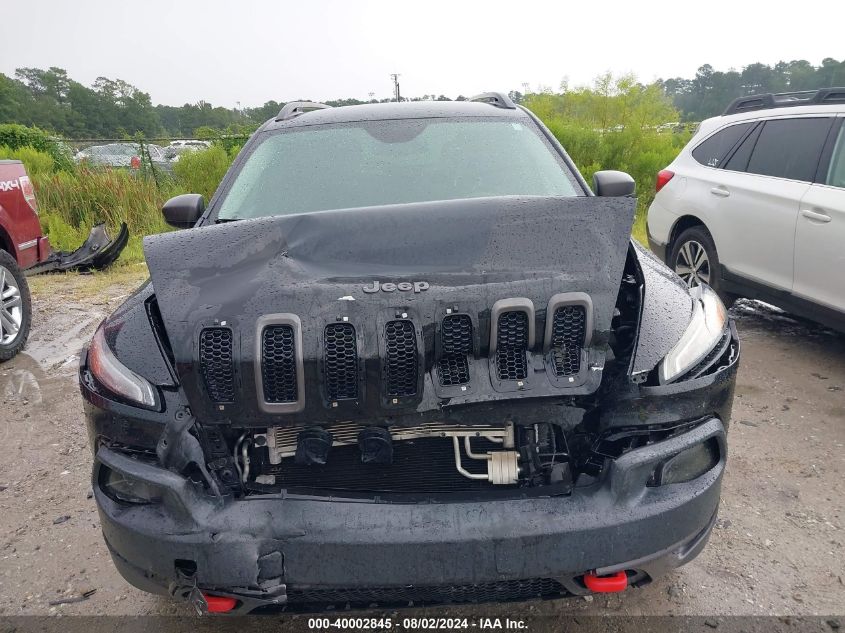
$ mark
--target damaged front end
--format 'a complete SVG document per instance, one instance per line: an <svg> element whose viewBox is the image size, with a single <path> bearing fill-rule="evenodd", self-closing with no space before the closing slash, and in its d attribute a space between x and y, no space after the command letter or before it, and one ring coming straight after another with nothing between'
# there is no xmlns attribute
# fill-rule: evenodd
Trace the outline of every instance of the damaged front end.
<svg viewBox="0 0 845 633"><path fill-rule="evenodd" d="M105 269L115 261L128 243L129 234L126 223L122 223L115 238L111 238L103 222L92 227L88 237L82 245L72 252L54 251L43 261L25 271L28 276L50 272L65 272L75 270L85 271Z"/></svg>
<svg viewBox="0 0 845 633"><path fill-rule="evenodd" d="M207 610L221 596L242 612L272 606L358 605L503 600L589 593L605 575L635 586L694 557L706 541L718 504L739 346L732 324L707 315L717 343L687 333L711 298L695 296L628 239L635 206L631 199L489 198L316 213L240 222L150 238L145 245L152 281L105 323L81 362L80 377L96 457L95 490L106 539L121 573L139 587L191 599ZM146 402L142 382L154 389Z"/></svg>

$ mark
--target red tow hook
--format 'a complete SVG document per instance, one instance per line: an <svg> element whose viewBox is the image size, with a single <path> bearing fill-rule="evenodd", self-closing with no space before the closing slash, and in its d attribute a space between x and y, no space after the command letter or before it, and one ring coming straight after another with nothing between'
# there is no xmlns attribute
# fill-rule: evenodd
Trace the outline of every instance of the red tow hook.
<svg viewBox="0 0 845 633"><path fill-rule="evenodd" d="M620 592L626 589L627 585L627 575L624 570L610 575L602 576L598 576L593 573L586 573L584 576L584 582L587 588L596 593L605 593Z"/></svg>
<svg viewBox="0 0 845 633"><path fill-rule="evenodd" d="M203 598L205 599L208 613L227 613L233 610L237 604L237 599L230 597L210 595L203 592Z"/></svg>

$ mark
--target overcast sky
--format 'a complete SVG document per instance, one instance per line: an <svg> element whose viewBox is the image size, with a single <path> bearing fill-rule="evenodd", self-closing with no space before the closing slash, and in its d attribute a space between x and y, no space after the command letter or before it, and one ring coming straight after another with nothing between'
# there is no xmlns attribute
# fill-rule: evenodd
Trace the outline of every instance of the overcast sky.
<svg viewBox="0 0 845 633"><path fill-rule="evenodd" d="M99 76L123 79L149 93L154 103L177 105L202 99L226 107L259 105L268 100L312 99L389 97L392 89L389 73L399 72L403 95L443 94L452 97L490 90L522 90L522 85L558 87L565 76L571 85L585 84L604 71L635 72L642 81L675 76L691 77L704 62L721 71L755 62L774 63L780 60L806 59L817 66L824 57L842 58L842 7L836 2L802 1L799 10L781 10L777 3L711 0L706 3L629 0L625 2L564 2L429 0L423 2L379 1L138 0L29 0L3 3L0 43L0 71L11 76L17 67L63 67L73 79L89 85Z"/></svg>

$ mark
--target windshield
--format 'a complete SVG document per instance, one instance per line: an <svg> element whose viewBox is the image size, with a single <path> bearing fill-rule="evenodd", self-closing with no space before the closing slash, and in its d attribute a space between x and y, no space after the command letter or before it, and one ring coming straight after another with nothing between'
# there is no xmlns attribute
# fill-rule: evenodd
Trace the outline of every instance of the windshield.
<svg viewBox="0 0 845 633"><path fill-rule="evenodd" d="M219 220L241 219L315 211L429 201L512 195L565 196L583 195L565 164L532 123L501 119L414 119L371 121L297 128L270 133L255 148L243 164L225 196L217 216Z"/></svg>

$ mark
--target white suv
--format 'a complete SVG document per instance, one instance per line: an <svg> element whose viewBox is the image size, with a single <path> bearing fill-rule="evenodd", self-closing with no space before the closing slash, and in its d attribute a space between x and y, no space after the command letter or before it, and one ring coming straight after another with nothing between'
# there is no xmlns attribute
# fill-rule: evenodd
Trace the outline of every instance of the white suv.
<svg viewBox="0 0 845 633"><path fill-rule="evenodd" d="M721 116L706 120L676 159L657 175L657 194L648 212L648 238L652 249L691 286L703 281L714 288L729 303L738 296L762 299L795 313L845 331L845 123L845 88L830 88L813 92L757 95L736 99Z"/></svg>

